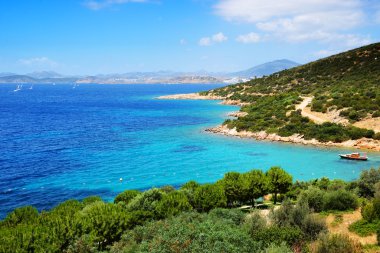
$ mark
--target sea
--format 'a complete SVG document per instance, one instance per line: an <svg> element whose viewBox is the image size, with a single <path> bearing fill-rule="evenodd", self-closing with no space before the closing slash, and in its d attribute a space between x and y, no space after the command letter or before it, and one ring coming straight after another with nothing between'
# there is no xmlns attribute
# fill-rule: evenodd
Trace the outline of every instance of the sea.
<svg viewBox="0 0 380 253"><path fill-rule="evenodd" d="M168 185L177 187L190 180L195 180L201 183L214 182L223 177L224 173L231 171L244 172L254 169L268 170L272 166L280 166L293 175L294 180L307 180L324 177L351 180L358 178L362 170L380 166L380 153L368 153L370 160L366 162L341 160L338 154L356 151L351 149L341 149L296 145L230 137L209 133L204 129L221 124L228 117L228 113L239 110L236 106L221 105L219 101L187 100L160 100L155 98L162 95L197 92L223 86L219 84L207 85L165 84L107 85L88 84L84 85L23 85L21 90L15 92L16 84L1 84L0 89L0 218L4 218L7 213L18 207L32 205L40 210L47 210L68 199L81 199L94 195L100 196L106 201L112 201L117 194L127 189L136 189L141 190Z"/></svg>

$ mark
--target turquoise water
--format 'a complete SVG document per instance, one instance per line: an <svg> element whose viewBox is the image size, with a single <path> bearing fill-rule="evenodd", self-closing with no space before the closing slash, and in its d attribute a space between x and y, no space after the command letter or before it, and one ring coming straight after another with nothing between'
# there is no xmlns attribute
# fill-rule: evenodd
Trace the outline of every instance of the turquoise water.
<svg viewBox="0 0 380 253"><path fill-rule="evenodd" d="M69 85L35 85L33 89L13 93L14 85L1 85L0 90L0 154L0 218L15 207L32 204L41 209L50 208L59 202L71 198L81 198L96 194L107 200L112 200L116 194L126 189L145 189L155 186L171 185L178 186L189 180L195 180L202 183L217 181L226 171L236 171L243 172L255 168L266 170L272 166L281 166L299 180L307 180L324 176L349 180L357 178L363 169L380 166L380 153L369 153L370 161L364 162L340 160L337 154L356 151L352 150L332 149L258 141L222 136L204 132L206 128L221 124L229 112L236 111L238 107L220 105L218 101L198 101L158 100L154 98L160 95L193 92L217 87L221 85L82 85L74 89Z"/></svg>

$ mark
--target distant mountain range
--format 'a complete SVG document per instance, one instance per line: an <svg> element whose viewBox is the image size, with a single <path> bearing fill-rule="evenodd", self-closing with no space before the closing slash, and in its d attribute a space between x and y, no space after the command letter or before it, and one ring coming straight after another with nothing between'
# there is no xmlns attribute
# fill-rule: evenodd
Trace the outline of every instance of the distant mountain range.
<svg viewBox="0 0 380 253"><path fill-rule="evenodd" d="M299 66L300 64L297 63L286 59L281 59L283 60L278 60L262 64L243 71L232 73L229 75L246 78L257 77L261 77L266 75L270 75L277 72Z"/></svg>
<svg viewBox="0 0 380 253"><path fill-rule="evenodd" d="M177 72L169 71L147 72L132 72L120 74L106 74L91 76L65 76L53 71L46 71L34 72L23 75L12 73L0 73L0 83L93 83L110 84L157 83L218 83L222 82L231 83L246 81L253 78L272 74L279 71L300 65L289 60L278 60L259 65L244 71L228 73L213 73L205 71L191 72Z"/></svg>

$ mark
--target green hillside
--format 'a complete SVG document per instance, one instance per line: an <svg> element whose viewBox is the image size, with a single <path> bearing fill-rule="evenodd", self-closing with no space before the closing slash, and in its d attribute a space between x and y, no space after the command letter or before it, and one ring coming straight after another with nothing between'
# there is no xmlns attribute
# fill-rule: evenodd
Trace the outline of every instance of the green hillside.
<svg viewBox="0 0 380 253"><path fill-rule="evenodd" d="M239 130L259 131L264 130L271 133L277 133L284 137L296 133L303 134L306 139L316 138L321 141L332 141L339 142L350 139L357 139L362 137L379 138L372 130L366 130L330 123L319 125L314 124L307 118L302 117L299 111L294 111L296 105L302 101L301 96L314 96L311 107L311 111L325 112L329 110L339 110L341 116L353 123L366 117L380 117L380 42L313 62L305 65L273 74L269 76L234 85L229 86L202 93L203 95L212 94L250 104L242 107L242 111L247 112L248 116L234 120L229 120L225 122L230 128L235 127ZM286 113L294 109L290 115Z"/></svg>

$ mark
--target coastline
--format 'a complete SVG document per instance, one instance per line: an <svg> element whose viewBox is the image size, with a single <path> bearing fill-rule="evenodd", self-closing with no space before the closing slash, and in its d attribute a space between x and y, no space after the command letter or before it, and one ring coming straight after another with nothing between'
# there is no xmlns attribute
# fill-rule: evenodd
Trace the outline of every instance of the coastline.
<svg viewBox="0 0 380 253"><path fill-rule="evenodd" d="M276 134L269 134L264 131L257 132L243 131L238 132L236 128L230 129L224 125L220 125L218 126L206 129L205 131L210 132L216 134L241 138L251 138L257 140L266 141L291 143L304 145L308 145L329 147L352 148L380 152L380 140L369 139L367 138L363 138L356 140L350 140L343 142L339 143L333 142L321 142L315 139L308 140L304 139L302 135L297 134L287 137L283 137ZM230 100L224 97L211 95L204 96L197 93L191 93L187 94L179 94L163 96L158 97L157 99L169 99L190 100L223 100L220 104L229 105L235 105L242 106L246 103L241 103L240 101ZM242 112L233 112L228 115L234 117L243 117L246 115Z"/></svg>

